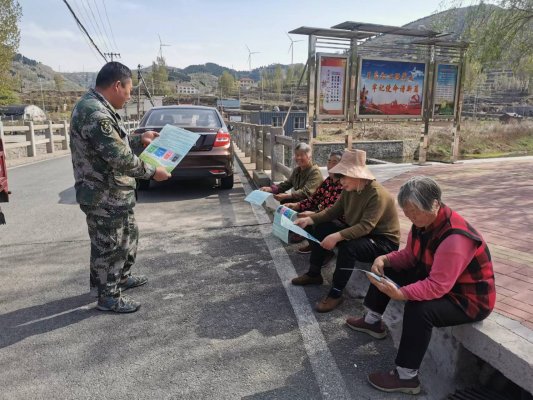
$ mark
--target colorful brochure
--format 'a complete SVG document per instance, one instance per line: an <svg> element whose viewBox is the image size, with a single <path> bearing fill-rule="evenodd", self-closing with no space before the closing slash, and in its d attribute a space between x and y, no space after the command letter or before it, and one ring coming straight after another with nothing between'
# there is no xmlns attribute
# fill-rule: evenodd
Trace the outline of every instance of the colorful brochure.
<svg viewBox="0 0 533 400"><path fill-rule="evenodd" d="M266 201L269 196L272 196L272 193L266 192L259 190L253 190L244 200L257 205L261 205Z"/></svg>
<svg viewBox="0 0 533 400"><path fill-rule="evenodd" d="M319 243L321 242L318 240L302 228L294 224L294 220L296 220L298 212L289 209L293 214L285 212L280 212L280 228L286 230L288 235L288 231L291 231L307 239ZM273 233L279 237L274 231L274 227L275 223L274 222L273 229ZM278 211L281 207L288 208L284 206L279 206ZM276 217L273 221L276 222Z"/></svg>
<svg viewBox="0 0 533 400"><path fill-rule="evenodd" d="M274 219L272 227L272 231L273 235L279 238L283 241L288 244L289 240L288 236L290 231L282 225L283 219L289 220L290 225L297 217L298 213L295 211L285 206L281 205L274 211Z"/></svg>
<svg viewBox="0 0 533 400"><path fill-rule="evenodd" d="M170 173L181 161L190 150L196 143L201 136L197 133L191 132L182 128L167 124L163 128L160 132L158 137L153 140L141 154L139 158L148 164L155 167L162 166Z"/></svg>

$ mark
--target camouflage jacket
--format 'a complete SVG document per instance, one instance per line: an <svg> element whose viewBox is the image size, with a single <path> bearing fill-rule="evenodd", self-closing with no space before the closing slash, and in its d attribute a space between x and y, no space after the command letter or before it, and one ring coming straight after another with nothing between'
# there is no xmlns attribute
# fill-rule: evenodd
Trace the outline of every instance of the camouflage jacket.
<svg viewBox="0 0 533 400"><path fill-rule="evenodd" d="M135 191L136 183L135 178L148 179L154 174L155 168L141 161L132 151L128 134L124 128L120 117L112 106L102 95L91 89L80 99L73 109L70 127L70 142L75 182L76 198L79 204L104 208L131 207L135 206ZM140 136L131 138L132 141L140 141ZM141 143L131 143L137 145Z"/></svg>

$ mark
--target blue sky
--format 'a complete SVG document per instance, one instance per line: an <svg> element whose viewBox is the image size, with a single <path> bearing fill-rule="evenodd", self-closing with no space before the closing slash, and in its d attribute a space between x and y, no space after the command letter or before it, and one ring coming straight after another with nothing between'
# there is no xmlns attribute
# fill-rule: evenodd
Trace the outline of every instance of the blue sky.
<svg viewBox="0 0 533 400"><path fill-rule="evenodd" d="M400 26L440 10L441 0L416 0L405 2L389 0L374 1L348 0L295 0L291 1L273 0L149 0L67 0L103 52L117 52L121 54L121 61L133 69L139 64L149 66L159 52L159 33L163 42L171 46L162 48L167 65L184 68L188 65L211 62L241 70L248 70L248 53L246 46L259 53L252 56L252 68L277 63L290 64L291 56L288 51L290 42L285 32L303 26L328 28L343 21L357 21ZM64 72L81 71L97 71L104 61L91 49L62 0L19 0L23 10L21 22L21 41L19 51L24 55ZM307 41L295 43L294 62L306 62ZM295 41L307 38L295 35ZM110 22L112 29L108 26L107 17Z"/></svg>

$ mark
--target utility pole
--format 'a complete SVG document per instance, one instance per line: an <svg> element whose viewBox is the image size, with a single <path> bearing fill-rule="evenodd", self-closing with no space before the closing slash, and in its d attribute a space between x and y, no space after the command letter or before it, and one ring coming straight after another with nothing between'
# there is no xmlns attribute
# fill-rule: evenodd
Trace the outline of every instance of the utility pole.
<svg viewBox="0 0 533 400"><path fill-rule="evenodd" d="M114 61L114 57L120 58L121 57L120 53L115 53L111 52L109 53L102 53L106 56L109 56L111 60L112 63Z"/></svg>
<svg viewBox="0 0 533 400"><path fill-rule="evenodd" d="M137 73L138 81L137 102L137 118L140 122L140 101L141 83L141 74L140 69L141 71L141 66L142 65L138 64L138 75Z"/></svg>

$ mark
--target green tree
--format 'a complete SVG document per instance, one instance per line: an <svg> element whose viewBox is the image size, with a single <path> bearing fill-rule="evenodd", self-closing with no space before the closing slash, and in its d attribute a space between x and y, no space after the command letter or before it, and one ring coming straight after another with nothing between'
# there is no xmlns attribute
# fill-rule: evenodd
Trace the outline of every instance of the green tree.
<svg viewBox="0 0 533 400"><path fill-rule="evenodd" d="M472 61L466 64L464 87L465 92L470 93L477 93L480 87L486 80L486 75L482 71L482 65L476 61Z"/></svg>
<svg viewBox="0 0 533 400"><path fill-rule="evenodd" d="M226 96L230 95L233 91L235 84L235 80L232 74L225 70L219 79L219 87L221 91L222 96Z"/></svg>
<svg viewBox="0 0 533 400"><path fill-rule="evenodd" d="M275 68L273 78L273 90L280 98L283 85L283 79L284 81L283 73L282 69L280 65L277 65Z"/></svg>
<svg viewBox="0 0 533 400"><path fill-rule="evenodd" d="M168 69L166 65L165 59L161 57L157 57L157 60L152 63L152 70L148 77L147 84L150 85L153 81L153 95L170 95L171 91L169 84L169 76Z"/></svg>
<svg viewBox="0 0 533 400"><path fill-rule="evenodd" d="M515 72L531 79L533 72L533 0L497 0L488 4L483 1L448 0L443 3L444 8L451 9L438 27L453 31L457 23L456 18L460 13L460 7L471 6L466 9L465 28L461 38L472 42L468 53L469 59L484 65L495 65L502 63L510 65Z"/></svg>
<svg viewBox="0 0 533 400"><path fill-rule="evenodd" d="M64 79L62 75L58 73L57 73L55 74L54 75L54 80L56 88L56 90L60 92L63 90L64 84Z"/></svg>
<svg viewBox="0 0 533 400"><path fill-rule="evenodd" d="M0 0L0 104L7 104L13 101L16 93L13 93L13 83L11 78L8 73L14 56L18 48L20 39L20 33L18 23L21 17L22 13L21 7L17 0Z"/></svg>

